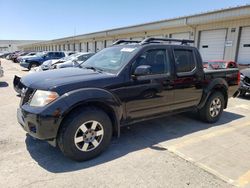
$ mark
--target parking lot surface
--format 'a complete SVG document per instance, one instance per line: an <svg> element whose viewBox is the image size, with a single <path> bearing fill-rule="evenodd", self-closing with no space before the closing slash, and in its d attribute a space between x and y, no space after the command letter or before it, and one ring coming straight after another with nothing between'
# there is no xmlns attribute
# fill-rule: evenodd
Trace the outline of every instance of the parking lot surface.
<svg viewBox="0 0 250 188"><path fill-rule="evenodd" d="M35 140L28 136L17 123L16 112L20 99L13 89L12 81L15 74L22 76L28 73L18 65L6 60L1 60L5 73L4 77L0 78L0 129L1 133L0 142L0 187L89 187L212 187L250 187L250 106L250 97L230 99L229 104L220 121L215 124L205 124L196 119L195 113L187 113L140 123L122 129L120 138L113 140L108 150L98 157L92 160L80 163L72 161L63 156L59 150L42 141Z"/></svg>

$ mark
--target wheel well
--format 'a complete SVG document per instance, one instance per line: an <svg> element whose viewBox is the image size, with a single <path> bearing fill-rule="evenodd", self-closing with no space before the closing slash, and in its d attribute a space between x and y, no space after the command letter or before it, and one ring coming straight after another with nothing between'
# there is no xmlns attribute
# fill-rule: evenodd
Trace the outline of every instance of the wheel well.
<svg viewBox="0 0 250 188"><path fill-rule="evenodd" d="M118 121L116 117L116 115L113 109L104 103L100 102L85 102L87 103L82 103L76 106L68 112L67 113L63 118L60 125L58 132L59 132L60 129L62 124L63 124L63 121L67 119L70 115L77 112L78 111L87 107L88 108L97 108L103 110L109 117L112 123L113 135L115 136L119 136L119 126Z"/></svg>
<svg viewBox="0 0 250 188"><path fill-rule="evenodd" d="M34 61L29 63L29 68L34 64L39 66L40 65L39 62Z"/></svg>
<svg viewBox="0 0 250 188"><path fill-rule="evenodd" d="M219 86L215 86L213 89L213 92L212 90L211 94L215 92L219 92L223 94L224 98L225 104L224 108L227 108L228 100L228 96L227 89L224 87Z"/></svg>

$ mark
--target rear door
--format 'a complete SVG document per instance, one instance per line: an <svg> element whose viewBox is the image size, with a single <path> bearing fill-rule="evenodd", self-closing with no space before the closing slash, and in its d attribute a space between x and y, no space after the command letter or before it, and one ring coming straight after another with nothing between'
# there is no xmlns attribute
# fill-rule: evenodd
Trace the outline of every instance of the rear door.
<svg viewBox="0 0 250 188"><path fill-rule="evenodd" d="M203 78L202 77L198 67L198 62L196 58L195 52L193 48L188 48L184 46L176 46L172 48L173 50L173 56L175 63L175 67L174 90L174 103L171 107L172 111L173 110L199 105L198 104L200 101L202 94L202 90L201 83Z"/></svg>

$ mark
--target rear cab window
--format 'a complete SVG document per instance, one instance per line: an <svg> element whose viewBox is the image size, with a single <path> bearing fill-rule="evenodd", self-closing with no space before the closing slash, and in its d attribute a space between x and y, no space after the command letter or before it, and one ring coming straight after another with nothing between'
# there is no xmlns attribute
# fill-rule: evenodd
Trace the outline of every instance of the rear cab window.
<svg viewBox="0 0 250 188"><path fill-rule="evenodd" d="M177 75L188 75L193 74L196 68L196 61L195 57L194 52L192 49L176 48L174 48L173 51L175 63L176 71Z"/></svg>

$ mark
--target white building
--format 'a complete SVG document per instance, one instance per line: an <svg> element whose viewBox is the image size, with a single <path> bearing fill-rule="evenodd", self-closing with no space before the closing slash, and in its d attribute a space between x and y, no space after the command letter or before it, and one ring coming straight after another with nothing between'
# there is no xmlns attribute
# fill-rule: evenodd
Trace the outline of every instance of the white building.
<svg viewBox="0 0 250 188"><path fill-rule="evenodd" d="M19 50L18 46L23 45L29 45L33 43L41 42L41 40L0 40L0 52L13 52Z"/></svg>
<svg viewBox="0 0 250 188"><path fill-rule="evenodd" d="M215 59L231 59L236 61L241 64L250 64L250 5L236 7L209 12L159 21L126 27L92 33L46 41L30 45L22 45L21 48L28 50L62 50L89 51L96 52L111 45L116 39L130 39L141 40L147 37L164 37L186 39L192 39L195 41L195 45L200 51L204 61Z"/></svg>

